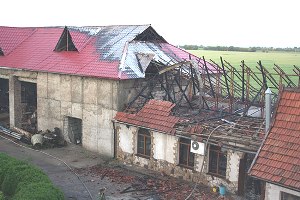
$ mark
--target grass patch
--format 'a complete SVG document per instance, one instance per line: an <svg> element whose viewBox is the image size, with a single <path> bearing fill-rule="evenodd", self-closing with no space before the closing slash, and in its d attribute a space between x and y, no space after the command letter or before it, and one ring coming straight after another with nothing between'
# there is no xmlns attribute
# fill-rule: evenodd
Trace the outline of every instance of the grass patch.
<svg viewBox="0 0 300 200"><path fill-rule="evenodd" d="M47 175L42 171L34 166L22 161L17 160L2 153L0 153L0 189L7 198L7 199L20 200L59 200L63 200L64 196L62 192L58 189L54 187Z"/></svg>
<svg viewBox="0 0 300 200"><path fill-rule="evenodd" d="M189 50L189 52L195 55L200 57L204 56L207 60L211 59L220 64L220 56L227 61L236 68L240 68L237 66L241 65L241 61L244 60L246 65L250 67L254 70L258 65L257 63L260 59L264 67L273 70L274 63L278 65L282 68L288 69L287 73L288 72L292 73L293 65L300 67L300 52L263 52L246 52L224 51L219 51L199 50Z"/></svg>

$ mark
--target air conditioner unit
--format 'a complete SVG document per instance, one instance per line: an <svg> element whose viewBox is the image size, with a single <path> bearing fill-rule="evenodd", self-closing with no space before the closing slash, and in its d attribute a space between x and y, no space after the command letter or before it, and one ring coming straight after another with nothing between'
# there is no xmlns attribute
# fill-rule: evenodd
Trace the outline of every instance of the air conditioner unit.
<svg viewBox="0 0 300 200"><path fill-rule="evenodd" d="M199 155L204 155L205 145L205 143L199 142L192 140L191 141L191 146L190 150L192 153L201 154Z"/></svg>

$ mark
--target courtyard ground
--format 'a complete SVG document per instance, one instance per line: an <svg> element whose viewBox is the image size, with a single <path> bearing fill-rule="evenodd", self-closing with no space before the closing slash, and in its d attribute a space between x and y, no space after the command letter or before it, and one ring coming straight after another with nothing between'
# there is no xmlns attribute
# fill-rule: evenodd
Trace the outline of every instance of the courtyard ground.
<svg viewBox="0 0 300 200"><path fill-rule="evenodd" d="M213 193L210 187L199 184L192 183L138 167L125 165L114 159L106 158L95 153L86 150L80 146L69 144L65 147L58 148L44 149L41 151L34 150L30 147L16 141L8 140L2 135L0 135L0 151L19 159L27 161L41 168L48 175L55 185L63 191L66 199L78 200L99 199L99 192L103 191L104 195L107 200L130 200L139 199L143 200L176 199L180 200L189 199L213 200L216 199L241 199L237 197L228 195L223 197L217 193Z"/></svg>

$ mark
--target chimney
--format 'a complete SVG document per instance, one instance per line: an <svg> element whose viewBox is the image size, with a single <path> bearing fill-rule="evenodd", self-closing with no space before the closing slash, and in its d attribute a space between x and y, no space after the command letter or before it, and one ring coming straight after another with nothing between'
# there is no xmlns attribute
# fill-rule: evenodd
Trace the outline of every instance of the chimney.
<svg viewBox="0 0 300 200"><path fill-rule="evenodd" d="M268 131L270 127L271 115L271 99L272 93L269 87L265 92L265 130L266 134L267 132Z"/></svg>

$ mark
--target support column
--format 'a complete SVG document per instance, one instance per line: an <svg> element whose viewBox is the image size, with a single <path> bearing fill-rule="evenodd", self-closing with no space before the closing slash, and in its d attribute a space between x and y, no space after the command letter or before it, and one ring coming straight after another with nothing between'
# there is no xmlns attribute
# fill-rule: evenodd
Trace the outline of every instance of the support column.
<svg viewBox="0 0 300 200"><path fill-rule="evenodd" d="M14 126L21 128L22 111L21 100L21 83L16 76L10 76L9 81L9 103L10 121L10 125L11 127Z"/></svg>

